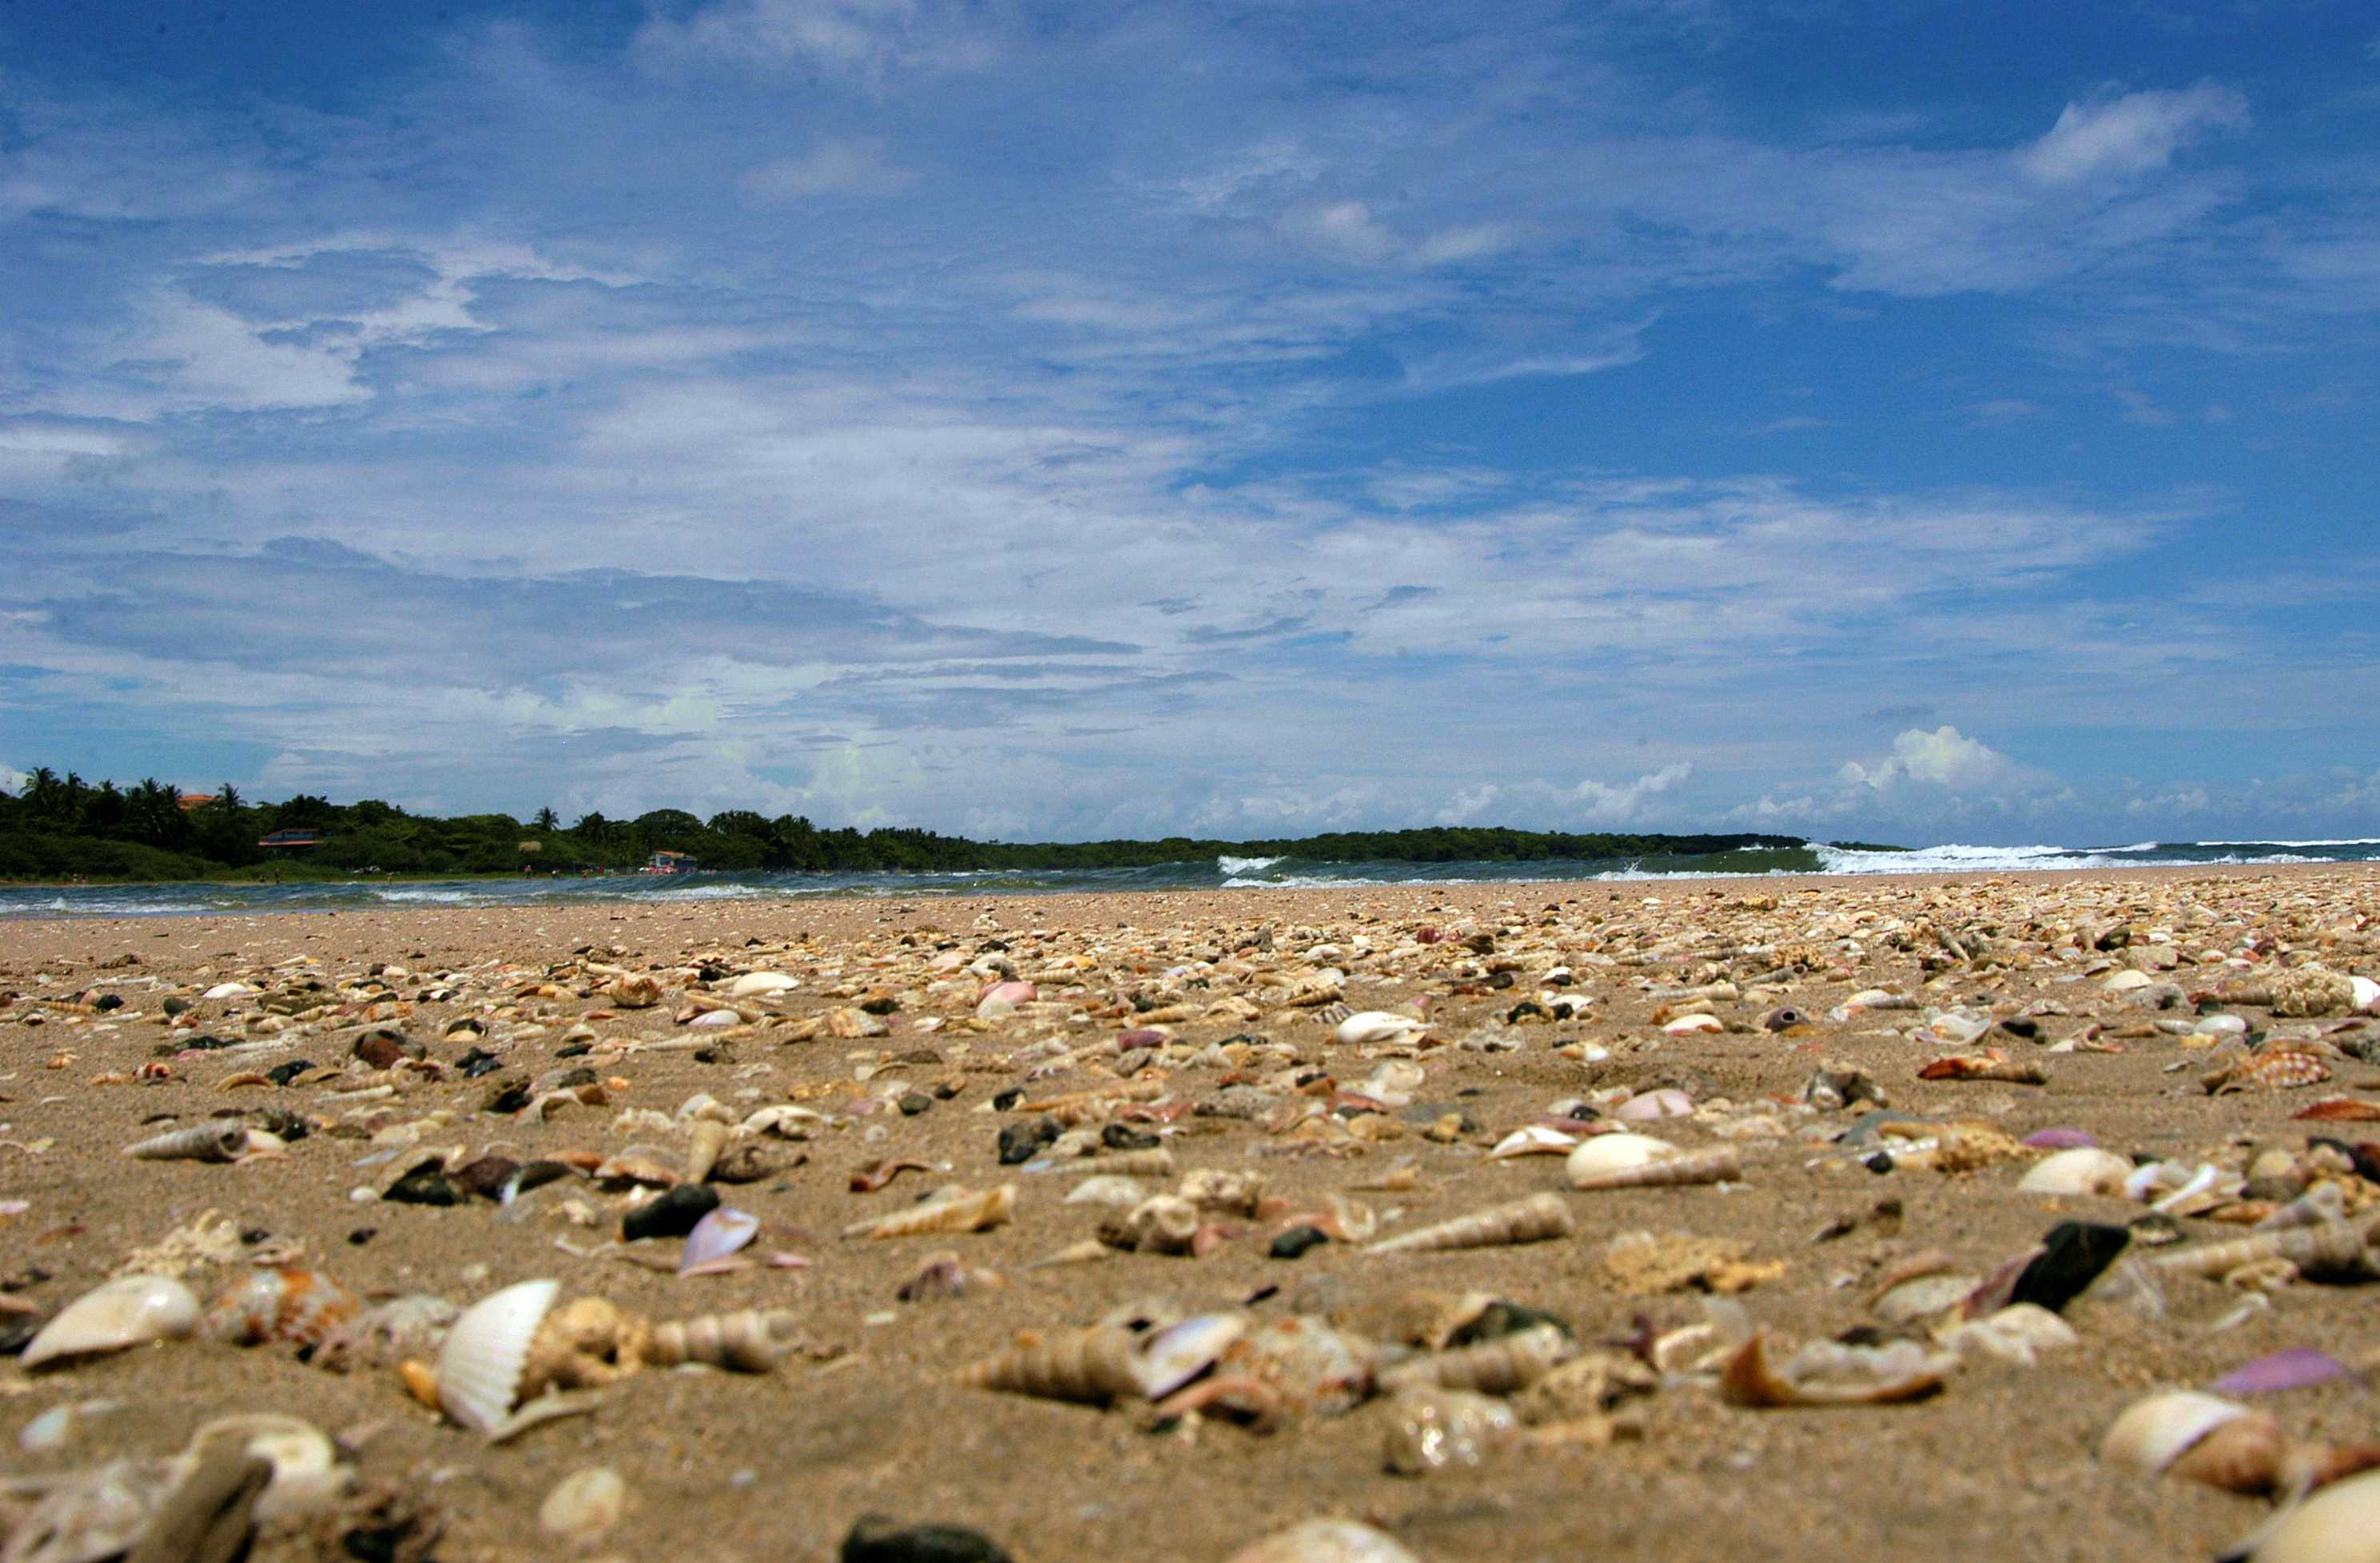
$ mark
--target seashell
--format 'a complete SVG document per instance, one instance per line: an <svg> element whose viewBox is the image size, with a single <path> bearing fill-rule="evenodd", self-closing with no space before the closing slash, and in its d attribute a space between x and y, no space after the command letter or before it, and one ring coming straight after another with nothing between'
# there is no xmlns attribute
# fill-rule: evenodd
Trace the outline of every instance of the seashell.
<svg viewBox="0 0 2380 1563"><path fill-rule="evenodd" d="M978 1193L953 1187L912 1207L876 1219L856 1223L844 1230L844 1236L880 1240L926 1234L972 1232L1001 1225L1012 1218L1017 1191L1014 1184L1003 1184Z"/></svg>
<svg viewBox="0 0 2380 1563"><path fill-rule="evenodd" d="M728 1257L750 1243L762 1227L759 1217L722 1205L702 1215L686 1237L676 1272L682 1277Z"/></svg>
<svg viewBox="0 0 2380 1563"><path fill-rule="evenodd" d="M669 1321L653 1327L644 1360L661 1367L694 1363L747 1373L769 1373L792 1348L799 1334L795 1315L789 1309L748 1309L678 1321Z"/></svg>
<svg viewBox="0 0 2380 1563"><path fill-rule="evenodd" d="M2060 1196L2102 1195L2119 1196L2135 1167L2128 1157L2096 1147L2078 1147L2058 1151L2030 1168L2016 1185L2018 1192Z"/></svg>
<svg viewBox="0 0 2380 1563"><path fill-rule="evenodd" d="M2031 1148L2057 1151L2079 1148L2095 1148L2099 1145L2095 1136L2081 1129L2063 1127L2054 1127L2038 1131L2025 1137L2022 1143Z"/></svg>
<svg viewBox="0 0 2380 1563"><path fill-rule="evenodd" d="M955 1251L944 1251L929 1258L921 1268L895 1290L896 1300L905 1302L936 1302L956 1299L981 1288L1004 1286L1004 1279L995 1271L965 1264Z"/></svg>
<svg viewBox="0 0 2380 1563"><path fill-rule="evenodd" d="M621 976L606 984L599 990L613 1006L623 1009L644 1009L659 1004L663 997L662 987L659 980L650 975L638 974Z"/></svg>
<svg viewBox="0 0 2380 1563"><path fill-rule="evenodd" d="M1690 1114L1694 1109L1692 1099L1685 1091L1665 1087L1632 1096L1615 1109L1614 1116L1628 1121L1645 1121Z"/></svg>
<svg viewBox="0 0 2380 1563"><path fill-rule="evenodd" d="M1334 1035L1340 1045L1363 1046L1400 1040L1420 1035L1428 1029L1427 1023L1412 1016L1391 1012L1366 1011L1348 1014L1338 1023Z"/></svg>
<svg viewBox="0 0 2380 1563"><path fill-rule="evenodd" d="M2046 1072L2037 1064L2028 1061L2011 1060L1997 1048L1980 1054L1949 1056L1930 1062L1918 1070L1918 1078L1925 1080L1976 1080L2034 1084L2046 1084L2048 1078Z"/></svg>
<svg viewBox="0 0 2380 1563"><path fill-rule="evenodd" d="M438 1363L437 1390L440 1406L457 1424L485 1434L501 1424L513 1409L535 1336L561 1288L558 1280L541 1279L518 1283L490 1295L465 1312L449 1329Z"/></svg>
<svg viewBox="0 0 2380 1563"><path fill-rule="evenodd" d="M1141 1203L1148 1195L1142 1184L1131 1178L1109 1175L1099 1175L1084 1179L1072 1189L1062 1203L1066 1205L1089 1204L1128 1209Z"/></svg>
<svg viewBox="0 0 2380 1563"><path fill-rule="evenodd" d="M2169 1474L2242 1493L2261 1493L2274 1487L2289 1442L2276 1419L2215 1396L2191 1391L2168 1391L2138 1399L2120 1414L2102 1442L2101 1459L2156 1475Z"/></svg>
<svg viewBox="0 0 2380 1563"><path fill-rule="evenodd" d="M1582 1352L1577 1343L1556 1325L1543 1324L1489 1340L1411 1360L1383 1374L1380 1381L1387 1388L1430 1387L1505 1396L1531 1386Z"/></svg>
<svg viewBox="0 0 2380 1563"><path fill-rule="evenodd" d="M341 1373L358 1365L382 1365L439 1349L460 1310L447 1299L428 1293L410 1293L374 1304L327 1336L311 1359L311 1365ZM434 1393L429 1402L435 1410Z"/></svg>
<svg viewBox="0 0 2380 1563"><path fill-rule="evenodd" d="M320 1272L296 1266L253 1273L225 1290L209 1305L199 1330L204 1338L237 1345L285 1342L318 1347L364 1312L362 1299Z"/></svg>
<svg viewBox="0 0 2380 1563"><path fill-rule="evenodd" d="M1578 1169L1582 1154L1597 1143L1591 1139L1571 1157L1569 1164L1572 1187L1584 1190L1608 1190L1633 1187L1673 1186L1730 1181L1742 1177L1742 1155L1736 1145L1725 1145L1660 1157L1633 1165L1620 1165L1582 1174Z"/></svg>
<svg viewBox="0 0 2380 1563"><path fill-rule="evenodd" d="M1723 1033L1726 1029L1725 1023L1716 1015L1705 1012L1693 1012L1676 1016L1662 1024L1661 1029L1665 1034L1682 1035L1703 1033Z"/></svg>
<svg viewBox="0 0 2380 1563"><path fill-rule="evenodd" d="M1384 1464L1390 1472L1412 1476L1451 1466L1474 1467L1484 1463L1491 1450L1512 1440L1518 1433L1518 1418L1511 1406L1489 1395L1463 1390L1417 1387L1400 1393L1390 1406L1390 1423L1384 1436Z"/></svg>
<svg viewBox="0 0 2380 1563"><path fill-rule="evenodd" d="M1559 1195L1548 1193L1412 1230L1368 1245L1364 1252L1370 1254L1397 1252L1438 1251L1520 1244L1572 1235L1576 1228L1570 1209Z"/></svg>
<svg viewBox="0 0 2380 1563"><path fill-rule="evenodd" d="M2380 1104L2347 1097L2327 1097L2317 1101L2291 1115L2293 1120L2364 1121L2380 1121Z"/></svg>
<svg viewBox="0 0 2380 1563"><path fill-rule="evenodd" d="M525 1403L551 1391L600 1387L638 1372L650 1348L651 1327L640 1317L599 1296L578 1297L543 1315L536 1327L516 1390Z"/></svg>
<svg viewBox="0 0 2380 1563"><path fill-rule="evenodd" d="M1262 1172L1220 1169L1196 1169L1184 1175L1176 1192L1202 1211L1219 1211L1252 1218L1266 1191L1267 1180Z"/></svg>
<svg viewBox="0 0 2380 1563"><path fill-rule="evenodd" d="M692 1127L690 1145L681 1180L687 1183L700 1183L708 1181L733 1136L734 1131L729 1125L707 1118L697 1121Z"/></svg>
<svg viewBox="0 0 2380 1563"><path fill-rule="evenodd" d="M1420 1563L1419 1557L1387 1533L1357 1521L1335 1519L1314 1519L1255 1542L1232 1554L1226 1563Z"/></svg>
<svg viewBox="0 0 2380 1563"><path fill-rule="evenodd" d="M2217 1563L2368 1563L2374 1555L2372 1539L2380 1533L2380 1472L2337 1483L2282 1510L2225 1553Z"/></svg>
<svg viewBox="0 0 2380 1563"><path fill-rule="evenodd" d="M2353 1222L2338 1221L2255 1232L2241 1238L2161 1254L2144 1261L2158 1269L2220 1278L2241 1267L2275 1259L2285 1260L2307 1276L2351 1278L2371 1276L2374 1267L2366 1232Z"/></svg>
<svg viewBox="0 0 2380 1563"><path fill-rule="evenodd" d="M792 990L799 987L798 980L783 973L763 971L746 974L735 979L728 987L728 997L740 999L768 997Z"/></svg>
<svg viewBox="0 0 2380 1563"><path fill-rule="evenodd" d="M1658 1158L1676 1154L1677 1147L1666 1140L1629 1132L1588 1136L1572 1150L1566 1164L1566 1172L1572 1178L1644 1166Z"/></svg>
<svg viewBox="0 0 2380 1563"><path fill-rule="evenodd" d="M1893 1403L1925 1398L1942 1387L1944 1369L1956 1361L1929 1356L1906 1342L1882 1350L1831 1347L1817 1353L1806 1350L1779 1371L1768 1363L1764 1336L1757 1331L1729 1358L1721 1375L1721 1393L1730 1403L1755 1407L1798 1407ZM1818 1368L1848 1369L1851 1375L1866 1382L1827 1382Z"/></svg>
<svg viewBox="0 0 2380 1563"><path fill-rule="evenodd" d="M275 1413L243 1413L215 1418L200 1425L188 1440L184 1459L196 1461L210 1444L237 1440L244 1455L263 1460L272 1468L266 1485L255 1501L252 1514L259 1522L305 1515L328 1508L352 1483L352 1472L342 1463L336 1444L320 1429L299 1418Z"/></svg>
<svg viewBox="0 0 2380 1563"><path fill-rule="evenodd" d="M250 1131L236 1121L216 1121L164 1133L124 1147L121 1154L131 1158L166 1160L183 1159L225 1163L236 1160L249 1148Z"/></svg>
<svg viewBox="0 0 2380 1563"><path fill-rule="evenodd" d="M965 1371L959 1382L970 1387L1083 1403L1102 1404L1141 1395L1141 1379L1135 1366L1135 1340L1129 1330L1112 1326L1071 1331L1051 1341L1028 1341Z"/></svg>
<svg viewBox="0 0 2380 1563"><path fill-rule="evenodd" d="M2291 1348L2262 1356L2228 1374L2209 1387L2211 1392L2234 1394L2272 1392L2316 1385L2355 1375L2351 1368L2325 1352L2310 1348Z"/></svg>
<svg viewBox="0 0 2380 1563"><path fill-rule="evenodd" d="M1100 1157L1094 1159L1057 1164L1047 1169L1077 1173L1113 1174L1126 1176L1172 1176L1178 1168L1171 1150L1160 1147Z"/></svg>
<svg viewBox="0 0 2380 1563"><path fill-rule="evenodd" d="M108 1281L69 1303L30 1339L19 1361L28 1371L52 1361L111 1352L161 1339L188 1338L197 1329L201 1315L197 1296L179 1281L164 1276L131 1275Z"/></svg>
<svg viewBox="0 0 2380 1563"><path fill-rule="evenodd" d="M2021 1302L2006 1306L1987 1316L1961 1325L1947 1337L1943 1343L1964 1362L1985 1360L2020 1367L2033 1367L2041 1354L2078 1346L2081 1339L2075 1330L2055 1313L2035 1303Z"/></svg>
<svg viewBox="0 0 2380 1563"><path fill-rule="evenodd" d="M1150 1333L1140 1341L1132 1363L1141 1395L1153 1401L1169 1395L1211 1366L1245 1335L1249 1325L1245 1316L1233 1312L1196 1315Z"/></svg>
<svg viewBox="0 0 2380 1563"><path fill-rule="evenodd" d="M2308 1053L2268 1048L2264 1051L2235 1061L2201 1076L2200 1084L2210 1096L2236 1090L2273 1091L2311 1085L2331 1078L2331 1072L2322 1060Z"/></svg>
<svg viewBox="0 0 2380 1563"><path fill-rule="evenodd" d="M1488 1159L1506 1159L1528 1155L1566 1154L1580 1144L1580 1137L1543 1124L1525 1124L1506 1135L1488 1154Z"/></svg>
<svg viewBox="0 0 2380 1563"><path fill-rule="evenodd" d="M1199 1208L1189 1200L1175 1194L1160 1193L1143 1201L1100 1234L1117 1247L1155 1254L1182 1254L1191 1252L1196 1242L1200 1221Z"/></svg>
<svg viewBox="0 0 2380 1563"><path fill-rule="evenodd" d="M627 1485L617 1472L606 1467L592 1467L573 1472L552 1487L539 1509L539 1528L549 1536L576 1541L589 1541L616 1526L625 1514Z"/></svg>

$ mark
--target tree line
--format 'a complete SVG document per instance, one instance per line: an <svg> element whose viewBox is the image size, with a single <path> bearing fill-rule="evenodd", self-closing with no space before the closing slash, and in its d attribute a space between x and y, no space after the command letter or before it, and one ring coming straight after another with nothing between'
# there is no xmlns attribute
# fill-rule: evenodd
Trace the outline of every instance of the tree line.
<svg viewBox="0 0 2380 1563"><path fill-rule="evenodd" d="M227 783L187 808L177 789L150 778L126 788L38 769L15 795L0 793L0 878L53 880L79 878L155 879L308 876L620 872L642 866L657 851L692 854L704 869L729 871L1072 870L1143 867L1232 856L1286 856L1318 862L1384 860L1432 863L1703 856L1802 846L1800 838L1757 834L1585 834L1457 826L1232 842L1183 837L1069 843L982 842L914 828L820 828L806 818L731 809L704 819L681 809L659 809L625 820L590 812L565 827L549 806L525 821L499 813L437 818L372 798L344 805L305 793L277 803L249 803ZM295 850L260 845L266 836L294 830L319 834L318 843Z"/></svg>

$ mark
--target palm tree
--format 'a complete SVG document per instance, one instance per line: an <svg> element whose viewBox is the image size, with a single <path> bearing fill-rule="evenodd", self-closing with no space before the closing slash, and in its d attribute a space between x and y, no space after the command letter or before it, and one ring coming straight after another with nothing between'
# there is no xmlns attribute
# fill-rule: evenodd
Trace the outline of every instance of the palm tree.
<svg viewBox="0 0 2380 1563"><path fill-rule="evenodd" d="M532 828L541 830L552 830L559 828L559 820L556 812L549 806L539 809L531 820Z"/></svg>
<svg viewBox="0 0 2380 1563"><path fill-rule="evenodd" d="M235 810L242 806L243 801L235 787L227 782L220 783L215 802L225 810Z"/></svg>

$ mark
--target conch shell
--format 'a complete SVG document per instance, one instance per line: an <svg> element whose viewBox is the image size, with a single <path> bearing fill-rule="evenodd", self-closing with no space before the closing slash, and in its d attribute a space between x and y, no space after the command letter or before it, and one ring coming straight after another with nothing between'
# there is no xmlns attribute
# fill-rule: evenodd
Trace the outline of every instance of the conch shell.
<svg viewBox="0 0 2380 1563"><path fill-rule="evenodd" d="M1518 1202L1493 1207L1413 1230L1368 1245L1366 1254L1451 1250L1521 1244L1572 1235L1576 1227L1571 1210L1559 1195L1546 1192Z"/></svg>
<svg viewBox="0 0 2380 1563"><path fill-rule="evenodd" d="M2238 1239L2183 1249L2154 1256L2145 1262L2155 1268L2219 1278L2243 1266L2276 1259L2288 1261L2307 1276L2369 1277L2375 1268L2366 1230L2353 1221L2331 1221L2319 1224L2259 1231Z"/></svg>
<svg viewBox="0 0 2380 1563"><path fill-rule="evenodd" d="M201 1325L201 1333L209 1339L247 1346L273 1340L318 1347L363 1312L362 1299L323 1274L298 1266L252 1273L227 1289L210 1304Z"/></svg>
<svg viewBox="0 0 2380 1563"><path fill-rule="evenodd" d="M131 1158L165 1160L185 1159L221 1163L232 1162L249 1150L251 1131L237 1121L216 1121L163 1133L125 1147L121 1154Z"/></svg>

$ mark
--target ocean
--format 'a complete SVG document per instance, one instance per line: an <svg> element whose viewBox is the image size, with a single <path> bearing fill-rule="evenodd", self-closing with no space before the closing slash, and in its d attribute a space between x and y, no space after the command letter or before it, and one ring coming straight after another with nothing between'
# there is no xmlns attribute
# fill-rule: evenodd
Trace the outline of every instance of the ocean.
<svg viewBox="0 0 2380 1563"><path fill-rule="evenodd" d="M85 887L0 887L0 918L174 916L426 906L485 906L613 902L662 903L731 899L1083 893L1227 889L1322 889L1350 885L1509 882L1552 880L1678 880L1769 874L1845 877L1896 873L1990 874L2009 871L2263 864L2284 865L2380 860L2380 838L2308 841L2142 842L2108 847L1940 845L1899 852L1863 851L1816 844L1699 856L1442 863L1391 861L1330 863L1293 858L1230 856L1127 869L917 873L697 873L689 875L241 884L183 882Z"/></svg>

